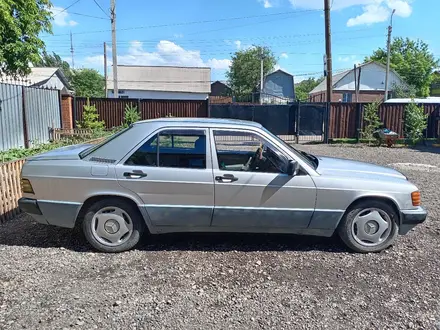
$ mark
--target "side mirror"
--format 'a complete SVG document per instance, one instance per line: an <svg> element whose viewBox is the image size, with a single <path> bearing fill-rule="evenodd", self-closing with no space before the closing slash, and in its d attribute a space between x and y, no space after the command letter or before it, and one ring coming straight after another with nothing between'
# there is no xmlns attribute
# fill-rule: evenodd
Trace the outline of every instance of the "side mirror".
<svg viewBox="0 0 440 330"><path fill-rule="evenodd" d="M287 174L293 176L294 176L298 175L300 168L300 166L298 162L291 160L290 160L287 167Z"/></svg>

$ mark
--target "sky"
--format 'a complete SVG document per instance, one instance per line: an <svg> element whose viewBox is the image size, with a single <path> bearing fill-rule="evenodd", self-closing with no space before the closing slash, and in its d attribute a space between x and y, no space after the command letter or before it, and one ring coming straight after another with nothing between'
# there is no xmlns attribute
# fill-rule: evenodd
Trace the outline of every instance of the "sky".
<svg viewBox="0 0 440 330"><path fill-rule="evenodd" d="M263 45L271 48L278 60L277 67L294 75L296 83L306 78L321 76L323 72L323 56L325 52L323 0L116 0L117 56L118 64L133 65L211 66L211 81L224 80L234 52L256 45ZM392 9L396 10L393 20L393 37L419 38L426 42L436 57L440 59L440 39L435 25L440 9L440 0L332 0L331 20L333 67L335 72L351 68L373 52L377 48L386 46L386 35ZM111 73L112 52L111 46L110 0L53 0L53 35L41 34L48 52L55 52L72 65L70 46L70 33L72 33L75 68L93 68L104 72L103 43L107 42L108 69Z"/></svg>

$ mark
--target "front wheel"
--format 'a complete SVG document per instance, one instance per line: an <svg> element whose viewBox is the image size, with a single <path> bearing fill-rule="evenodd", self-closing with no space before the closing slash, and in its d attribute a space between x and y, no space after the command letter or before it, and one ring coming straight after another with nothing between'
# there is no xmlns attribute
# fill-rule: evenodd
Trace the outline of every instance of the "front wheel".
<svg viewBox="0 0 440 330"><path fill-rule="evenodd" d="M376 252L382 251L392 245L398 234L398 216L392 207L381 201L363 201L350 208L342 220L338 230L339 235L343 242L351 249L357 252L363 253Z"/></svg>
<svg viewBox="0 0 440 330"><path fill-rule="evenodd" d="M83 223L83 231L88 242L96 249L103 252L121 252L129 250L135 246L141 238L144 227L142 218L138 210L130 203L120 199L114 198L107 199L98 201L91 205L86 212Z"/></svg>

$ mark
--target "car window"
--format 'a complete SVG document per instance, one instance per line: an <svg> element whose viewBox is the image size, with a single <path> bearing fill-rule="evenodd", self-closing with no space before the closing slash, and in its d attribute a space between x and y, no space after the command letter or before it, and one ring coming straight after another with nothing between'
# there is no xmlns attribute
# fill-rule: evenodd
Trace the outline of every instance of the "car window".
<svg viewBox="0 0 440 330"><path fill-rule="evenodd" d="M126 162L125 165L150 166L168 167L179 168L183 168L206 169L206 135L204 130L165 130L155 135L142 145L137 151L132 154Z"/></svg>
<svg viewBox="0 0 440 330"><path fill-rule="evenodd" d="M232 131L228 131L214 130L214 138L219 169L226 171L243 171L254 172L281 173L286 170L287 162L286 158L268 142L258 135L250 132Z"/></svg>

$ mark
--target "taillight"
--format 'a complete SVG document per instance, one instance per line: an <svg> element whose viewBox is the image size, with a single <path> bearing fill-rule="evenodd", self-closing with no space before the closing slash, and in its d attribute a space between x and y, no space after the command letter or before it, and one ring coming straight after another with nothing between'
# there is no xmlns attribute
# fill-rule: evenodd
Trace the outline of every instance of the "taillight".
<svg viewBox="0 0 440 330"><path fill-rule="evenodd" d="M34 192L31 184L29 180L27 179L23 179L22 177L21 181L21 185L22 191L23 193L27 193L34 194Z"/></svg>

